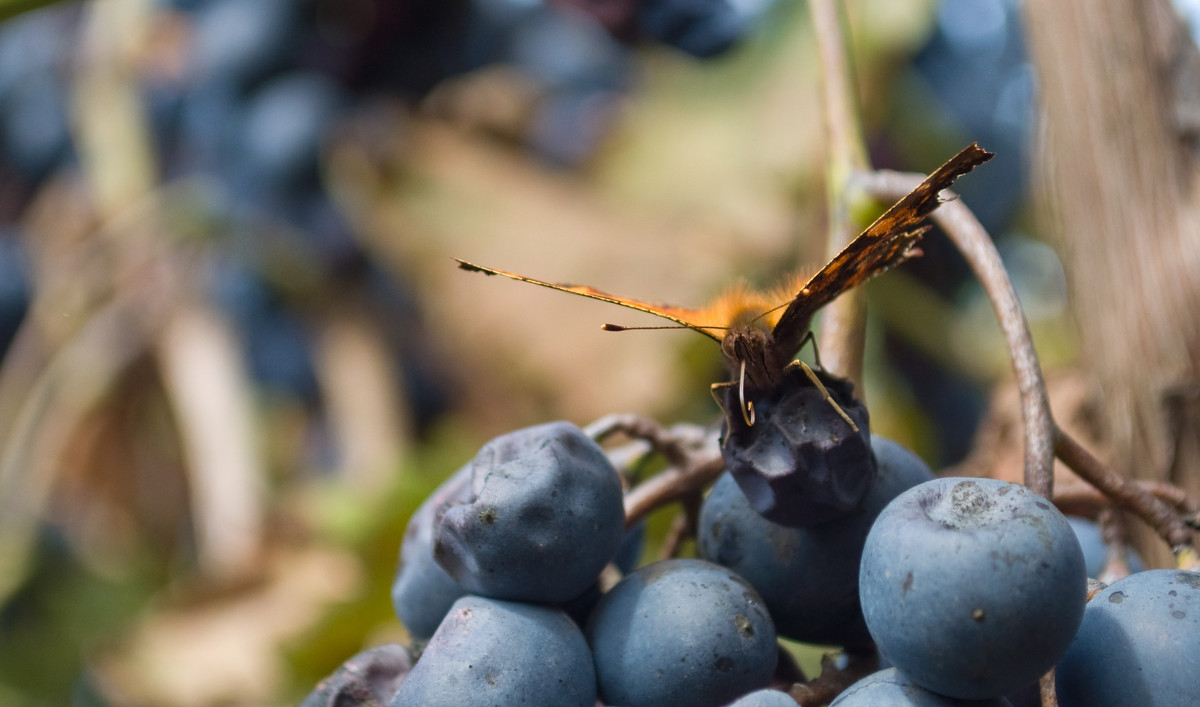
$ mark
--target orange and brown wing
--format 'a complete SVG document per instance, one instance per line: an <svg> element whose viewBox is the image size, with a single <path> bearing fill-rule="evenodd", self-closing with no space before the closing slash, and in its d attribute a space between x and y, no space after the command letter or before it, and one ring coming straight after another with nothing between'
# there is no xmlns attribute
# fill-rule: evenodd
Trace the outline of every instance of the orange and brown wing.
<svg viewBox="0 0 1200 707"><path fill-rule="evenodd" d="M461 269L473 272L479 272L489 275L500 275L514 280L544 287L618 305L650 314L666 319L720 341L722 336L709 331L716 328L712 322L703 321L704 311L661 304L641 302L606 293L587 286L551 283L520 275L477 265L455 258ZM617 330L624 328L611 325L604 325L608 329Z"/></svg>
<svg viewBox="0 0 1200 707"><path fill-rule="evenodd" d="M773 344L787 356L794 355L809 327L815 312L847 290L892 267L914 254L913 247L929 228L919 225L941 202L940 193L959 177L992 158L994 154L974 143L963 150L924 179L918 187L892 206L806 283L784 311L772 332Z"/></svg>

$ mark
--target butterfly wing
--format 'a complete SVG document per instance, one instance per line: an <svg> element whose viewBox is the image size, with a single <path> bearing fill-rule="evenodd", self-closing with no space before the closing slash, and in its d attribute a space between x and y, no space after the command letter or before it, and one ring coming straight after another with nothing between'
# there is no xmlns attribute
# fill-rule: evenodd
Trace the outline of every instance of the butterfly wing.
<svg viewBox="0 0 1200 707"><path fill-rule="evenodd" d="M521 275L477 265L455 258L461 269L473 272L479 272L489 275L498 275L519 281L614 304L654 315L666 319L720 341L722 337L709 330L714 328L713 322L704 322L704 311L662 304L646 303L609 294L587 286L549 283ZM612 325L605 325L606 329L617 330L623 328Z"/></svg>
<svg viewBox="0 0 1200 707"><path fill-rule="evenodd" d="M972 143L924 179L918 187L892 206L817 273L799 290L772 330L772 344L779 353L790 359L799 347L816 311L847 290L898 264L914 254L913 247L929 228L920 226L920 222L941 203L940 192L950 186L959 177L992 158L994 154Z"/></svg>

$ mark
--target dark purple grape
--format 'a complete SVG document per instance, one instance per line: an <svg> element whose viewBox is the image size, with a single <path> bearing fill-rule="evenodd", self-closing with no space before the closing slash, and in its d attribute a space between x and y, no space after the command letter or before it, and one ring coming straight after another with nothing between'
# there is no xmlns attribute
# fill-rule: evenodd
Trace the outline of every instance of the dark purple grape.
<svg viewBox="0 0 1200 707"><path fill-rule="evenodd" d="M857 425L856 432L800 369L791 369L782 382L754 402L756 422L748 427L737 412L740 404L736 387L726 389L725 406L732 411L732 428L726 431L721 450L728 469L755 510L773 522L794 527L812 526L843 516L859 506L873 484L876 470L870 443L868 412L862 403L852 397L853 387L849 382L821 372L817 374L837 404Z"/></svg>
<svg viewBox="0 0 1200 707"><path fill-rule="evenodd" d="M775 631L768 613L754 589L727 568L700 560L678 559L655 562L629 574L605 595L591 617L587 633L594 655L601 697L609 704L633 707L645 705L701 707L722 705L749 691L765 687L773 675L778 656Z"/></svg>
<svg viewBox="0 0 1200 707"><path fill-rule="evenodd" d="M379 707L390 701L414 664L415 660L407 649L400 645L389 644L364 650L343 663L336 672L320 682L313 691L300 703L299 707Z"/></svg>
<svg viewBox="0 0 1200 707"><path fill-rule="evenodd" d="M1064 516L1050 502L1019 485L991 479L941 478L916 486L893 500L874 523L864 547L860 575L860 594L865 621L881 653L917 684L941 694L966 699L999 697L1037 680L1059 659L1070 643L1082 617L1087 581L1081 548Z"/></svg>

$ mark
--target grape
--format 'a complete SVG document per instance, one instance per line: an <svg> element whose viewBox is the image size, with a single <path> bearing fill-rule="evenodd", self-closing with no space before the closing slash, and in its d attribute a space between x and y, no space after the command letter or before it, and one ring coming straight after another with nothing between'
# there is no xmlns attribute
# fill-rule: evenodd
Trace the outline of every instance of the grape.
<svg viewBox="0 0 1200 707"><path fill-rule="evenodd" d="M595 671L585 638L575 623L560 609L467 595L459 599L433 635L420 658L389 703L389 707L427 707L431 705L454 705L458 707L491 707L495 705L523 705L527 707L594 707L596 696Z"/></svg>
<svg viewBox="0 0 1200 707"><path fill-rule="evenodd" d="M0 103L0 155L3 162L11 165L28 180L36 182L45 178L72 153L71 131L67 89L62 77L51 71L38 71L25 76Z"/></svg>
<svg viewBox="0 0 1200 707"><path fill-rule="evenodd" d="M536 426L498 437L485 445L471 463L472 494L468 503L447 508L437 521L433 556L467 591L485 596L522 601L553 603L567 601L583 593L615 555L624 534L624 506L619 476L598 445L572 424L561 422Z"/></svg>
<svg viewBox="0 0 1200 707"><path fill-rule="evenodd" d="M467 593L433 558L433 534L436 515L449 503L462 502L466 499L470 482L470 467L464 467L444 482L414 513L407 526L400 554L400 566L391 593L394 609L401 622L413 637L422 640L431 637L456 600Z"/></svg>
<svg viewBox="0 0 1200 707"><path fill-rule="evenodd" d="M867 625L881 652L914 682L938 693L967 700L1002 696L1039 679L1062 655L1079 625L1085 601L1086 579L1081 548L1064 516L1046 500L1019 485L990 479L941 478L921 484L896 498L882 512L866 538L860 573L860 596Z"/></svg>
<svg viewBox="0 0 1200 707"><path fill-rule="evenodd" d="M640 559L645 539L645 523L644 518L626 531L616 554L612 561L613 566L624 575L632 571ZM562 607L579 625L584 626L603 595L599 581L592 584L584 593L564 603Z"/></svg>
<svg viewBox="0 0 1200 707"><path fill-rule="evenodd" d="M617 113L620 95L609 91L558 91L548 96L541 102L529 128L528 140L532 149L545 161L554 166L570 167L581 163L594 153L606 135L610 126Z"/></svg>
<svg viewBox="0 0 1200 707"><path fill-rule="evenodd" d="M1067 518L1081 545L1085 560L1085 565L1088 576L1096 579L1102 574L1108 563L1108 548L1104 542L1099 524L1088 519L1075 516L1068 516ZM1126 558L1131 574L1144 570L1144 564L1135 550L1127 548Z"/></svg>
<svg viewBox="0 0 1200 707"><path fill-rule="evenodd" d="M1156 707L1195 704L1200 673L1200 573L1161 569L1133 574L1114 583L1095 595L1087 605L1082 623L1067 652L1058 663L1056 681L1059 704L1063 707L1105 707L1109 705Z"/></svg>
<svg viewBox="0 0 1200 707"><path fill-rule="evenodd" d="M593 650L600 693L605 701L625 707L652 705L656 707L722 705L747 692L764 687L771 678L778 658L775 631L764 605L752 587L728 569L701 560L675 559L652 563L629 574L602 598L588 625L588 638Z"/></svg>
<svg viewBox="0 0 1200 707"><path fill-rule="evenodd" d="M224 84L239 92L285 65L290 50L294 48L297 26L297 4L289 0L218 0L207 5L197 14L192 44L191 65L193 80L206 84Z"/></svg>
<svg viewBox="0 0 1200 707"><path fill-rule="evenodd" d="M873 522L888 502L910 487L934 478L932 472L920 459L896 443L874 435L871 441L878 468L876 480L860 507L844 517L811 527L792 528L772 523L754 511L729 474L721 476L703 504L699 518L698 549L700 556L731 569L753 585L765 602L780 635L800 641L820 644L861 646L870 643L859 602L858 583L859 566L863 545Z"/></svg>
<svg viewBox="0 0 1200 707"><path fill-rule="evenodd" d="M882 705L890 707L1011 707L1011 703L1006 699L1001 697L976 700L955 699L932 692L914 683L895 668L889 668L872 674L853 684L831 703L829 707L876 707Z"/></svg>
<svg viewBox="0 0 1200 707"><path fill-rule="evenodd" d="M278 190L317 185L318 180L318 164L322 138L327 133L343 102L340 88L330 79L316 73L292 72L271 80L249 99L241 129L241 141L238 152L246 183L271 185Z"/></svg>
<svg viewBox="0 0 1200 707"><path fill-rule="evenodd" d="M833 398L858 427L857 434L800 369L791 369L781 383L755 402L756 423L747 427L737 412L740 402L735 388L726 389L725 407L733 412L733 425L722 445L722 453L728 469L755 510L774 523L799 527L816 525L847 514L861 503L874 482L876 470L870 443L867 409L852 397L853 386L845 380L817 373Z"/></svg>
<svg viewBox="0 0 1200 707"><path fill-rule="evenodd" d="M23 239L24 235L19 228L0 226L0 360L8 349L28 311L32 294L32 282L30 276L30 263Z"/></svg>
<svg viewBox="0 0 1200 707"><path fill-rule="evenodd" d="M641 4L638 20L639 28L646 36L675 47L697 57L706 58L725 52L737 43L747 31L746 19L726 0L650 0Z"/></svg>
<svg viewBox="0 0 1200 707"><path fill-rule="evenodd" d="M630 572L639 564L645 545L646 526L645 518L637 522L623 534L621 542L613 559L614 564L624 575Z"/></svg>
<svg viewBox="0 0 1200 707"><path fill-rule="evenodd" d="M527 15L515 26L510 48L511 61L531 78L547 88L585 93L617 90L625 87L629 82L628 75L633 68L627 51L617 43L592 20L578 13L544 9Z"/></svg>
<svg viewBox="0 0 1200 707"><path fill-rule="evenodd" d="M299 707L354 707L386 704L393 696L413 665L414 659L406 648L394 643L364 650L343 663L335 673L320 682L314 690L300 703Z"/></svg>
<svg viewBox="0 0 1200 707"><path fill-rule="evenodd" d="M787 693L771 689L761 689L747 694L728 705L728 707L796 707L796 701L790 697Z"/></svg>

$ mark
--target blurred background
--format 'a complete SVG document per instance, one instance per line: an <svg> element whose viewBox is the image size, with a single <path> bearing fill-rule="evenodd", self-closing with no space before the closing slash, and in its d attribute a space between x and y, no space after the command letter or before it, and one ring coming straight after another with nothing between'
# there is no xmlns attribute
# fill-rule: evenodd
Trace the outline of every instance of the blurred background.
<svg viewBox="0 0 1200 707"><path fill-rule="evenodd" d="M613 411L705 423L717 416L707 385L723 376L718 348L687 331L602 333L600 323L654 324L638 313L456 269L452 256L550 281L577 282L638 299L699 306L738 278L763 286L795 268L824 262L826 156L818 57L807 5L787 0L105 0L54 3L0 0L0 635L0 705L266 705L294 703L342 661L365 646L406 639L387 598L404 524L423 497L494 434L558 418L584 424ZM876 167L927 172L973 140L999 155L956 187L996 240L1023 301L1043 363L1054 370L1078 356L1062 263L1034 225L1029 200L1037 86L1016 0L857 0L847 4L869 153ZM995 387L1009 385L1009 358L979 285L941 234L932 235L923 257L870 284L866 386L875 432L903 442L939 469L965 462Z"/></svg>

